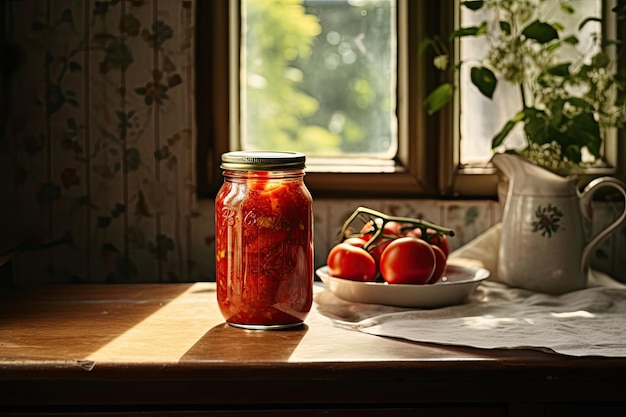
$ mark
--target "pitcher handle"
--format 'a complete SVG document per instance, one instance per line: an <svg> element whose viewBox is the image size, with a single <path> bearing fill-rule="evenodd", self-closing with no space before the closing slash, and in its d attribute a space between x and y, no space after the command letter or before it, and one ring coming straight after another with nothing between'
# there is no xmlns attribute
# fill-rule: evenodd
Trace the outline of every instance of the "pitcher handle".
<svg viewBox="0 0 626 417"><path fill-rule="evenodd" d="M601 177L595 179L588 184L581 193L580 200L583 215L589 220L591 220L591 210L592 198L596 191L605 187L610 187L615 189L620 192L623 197L625 202L624 209L619 217L596 235L590 241L584 248L581 263L581 269L585 274L588 269L591 256L600 244L611 234L618 228L626 224L626 184L616 178L610 177Z"/></svg>

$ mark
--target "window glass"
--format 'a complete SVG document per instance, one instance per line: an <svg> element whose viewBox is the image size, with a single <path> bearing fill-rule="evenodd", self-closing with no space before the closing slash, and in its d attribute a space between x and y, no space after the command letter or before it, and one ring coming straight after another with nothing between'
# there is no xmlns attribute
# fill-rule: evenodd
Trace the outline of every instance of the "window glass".
<svg viewBox="0 0 626 417"><path fill-rule="evenodd" d="M395 157L398 149L396 107L397 54L396 41L396 0L241 0L241 63L239 105L239 144L242 149L293 150L304 152L310 157L334 157L357 156L390 160Z"/></svg>

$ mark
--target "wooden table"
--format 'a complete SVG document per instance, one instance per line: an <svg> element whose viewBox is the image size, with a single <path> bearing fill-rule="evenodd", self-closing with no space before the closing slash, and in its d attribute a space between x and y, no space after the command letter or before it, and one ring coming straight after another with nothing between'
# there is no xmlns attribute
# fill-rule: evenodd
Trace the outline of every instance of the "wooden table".
<svg viewBox="0 0 626 417"><path fill-rule="evenodd" d="M583 410L594 416L625 416L626 359L574 358L526 350L484 350L414 343L369 335L333 326L332 321L313 308L303 327L287 331L247 331L226 326L217 308L214 283L179 284L50 286L4 290L0 297L0 415L38 416L56 412L65 415L88 413L121 416L153 413L158 416L199 415L223 416L242 415L409 416L577 416Z"/></svg>

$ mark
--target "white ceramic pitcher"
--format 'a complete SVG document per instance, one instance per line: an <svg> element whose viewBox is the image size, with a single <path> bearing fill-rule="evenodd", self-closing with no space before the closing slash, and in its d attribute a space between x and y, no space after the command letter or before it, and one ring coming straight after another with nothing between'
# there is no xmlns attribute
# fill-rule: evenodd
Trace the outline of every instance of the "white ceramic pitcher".
<svg viewBox="0 0 626 417"><path fill-rule="evenodd" d="M594 193L602 187L613 187L626 199L626 185L613 177L602 177L594 180L581 192L577 187L577 176L563 177L536 165L518 156L510 154L495 154L491 162L510 179L503 213L501 238L498 257L498 280L511 286L555 295L586 288L590 257L602 241L626 222L626 210L614 221L590 239L591 221L591 204Z"/></svg>

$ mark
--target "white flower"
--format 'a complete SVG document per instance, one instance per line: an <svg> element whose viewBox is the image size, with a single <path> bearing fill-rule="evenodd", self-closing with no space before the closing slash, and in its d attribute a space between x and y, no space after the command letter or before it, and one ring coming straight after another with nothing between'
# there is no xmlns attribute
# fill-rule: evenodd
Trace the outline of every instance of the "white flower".
<svg viewBox="0 0 626 417"><path fill-rule="evenodd" d="M442 54L444 55L439 55L435 57L433 62L435 67L438 69L443 71L447 69L449 59L447 54Z"/></svg>

